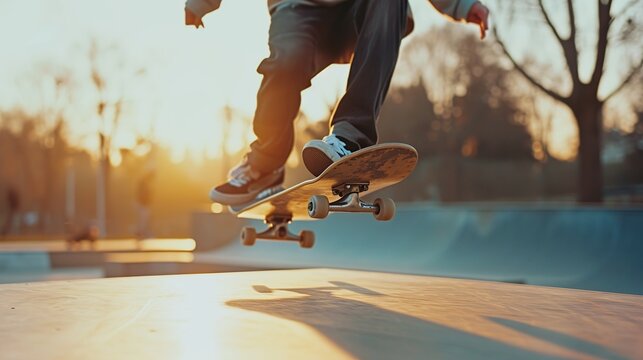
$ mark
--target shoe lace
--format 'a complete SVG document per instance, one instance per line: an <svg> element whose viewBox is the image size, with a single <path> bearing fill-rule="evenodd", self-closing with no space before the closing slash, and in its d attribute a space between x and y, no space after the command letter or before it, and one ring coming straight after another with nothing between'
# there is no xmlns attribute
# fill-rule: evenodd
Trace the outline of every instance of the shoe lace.
<svg viewBox="0 0 643 360"><path fill-rule="evenodd" d="M325 136L322 140L332 147L340 156L345 156L351 154L351 151L345 148L346 144L334 135L336 134L330 134L332 135Z"/></svg>
<svg viewBox="0 0 643 360"><path fill-rule="evenodd" d="M228 183L233 186L238 187L242 187L249 183L249 182L253 180L252 176L247 172L242 172L229 180Z"/></svg>
<svg viewBox="0 0 643 360"><path fill-rule="evenodd" d="M237 176L239 172L245 171L247 169L248 165L248 155L245 155L241 161L241 162L231 169L228 173L228 178L232 178Z"/></svg>

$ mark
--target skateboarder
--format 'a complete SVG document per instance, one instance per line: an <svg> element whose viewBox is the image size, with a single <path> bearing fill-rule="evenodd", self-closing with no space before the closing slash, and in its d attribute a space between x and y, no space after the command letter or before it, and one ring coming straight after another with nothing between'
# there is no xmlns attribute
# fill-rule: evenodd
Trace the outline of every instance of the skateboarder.
<svg viewBox="0 0 643 360"><path fill-rule="evenodd" d="M401 41L414 27L408 0L268 0L271 19L269 34L270 56L261 62L257 71L264 76L257 97L257 106L254 117L253 127L256 137L243 161L231 170L227 182L212 189L209 195L214 202L230 205L242 204L250 201L263 191L280 186L284 178L284 165L292 149L294 134L293 122L299 110L302 91L311 85L310 81L318 73L333 63L351 63L346 92L332 115L330 134L321 140L312 140L305 145L302 154L305 166L315 177L340 158L377 142L376 121L385 98L397 60ZM477 24L484 39L489 11L481 2L474 0L430 0L436 9L454 20ZM185 25L203 26L202 16L219 8L222 0L187 0L185 10Z"/></svg>

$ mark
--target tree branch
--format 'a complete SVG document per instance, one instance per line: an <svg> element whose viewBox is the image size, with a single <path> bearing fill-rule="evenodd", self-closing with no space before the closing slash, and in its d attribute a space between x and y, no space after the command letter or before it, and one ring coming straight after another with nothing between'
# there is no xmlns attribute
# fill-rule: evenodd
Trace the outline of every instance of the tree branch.
<svg viewBox="0 0 643 360"><path fill-rule="evenodd" d="M568 103L569 99L547 88L543 85L537 81L530 75L526 71L513 57L508 51L505 45L499 37L497 33L497 28L493 27L493 33L495 38L498 44L500 45L503 52L508 58L512 63L518 72L519 72L531 83L546 94L556 100L566 104Z"/></svg>
<svg viewBox="0 0 643 360"><path fill-rule="evenodd" d="M573 8L573 4L572 0L567 0L568 15L570 27L570 35L569 37L575 44L576 30L575 13ZM596 0L600 3L601 0Z"/></svg>
<svg viewBox="0 0 643 360"><path fill-rule="evenodd" d="M566 60L574 83L574 88L580 84L579 68L578 63L578 51L576 43L576 27L575 14L572 0L567 0L568 15L570 30L570 35L562 44Z"/></svg>
<svg viewBox="0 0 643 360"><path fill-rule="evenodd" d="M568 38L563 38L557 30L545 8L542 0L538 0L538 4L541 12L548 26L558 41L562 49L568 69L569 69L571 77L575 88L580 82L578 67L578 52L575 41L576 39L576 31L575 14L572 5L572 0L568 0L567 4L570 27L570 34Z"/></svg>
<svg viewBox="0 0 643 360"><path fill-rule="evenodd" d="M626 76L622 83L602 100L602 102L606 102L615 95L623 89L643 68L643 59L641 59L638 65L634 66L630 73Z"/></svg>
<svg viewBox="0 0 643 360"><path fill-rule="evenodd" d="M597 0L598 8L598 16L599 24L597 46L597 54L593 73L590 81L590 85L596 94L598 92L598 88L602 77L608 43L608 35L612 19L610 12L612 4L612 0L610 0L604 4L601 0Z"/></svg>
<svg viewBox="0 0 643 360"><path fill-rule="evenodd" d="M541 12L547 24L559 42L562 44L563 40L559 33L553 24L548 14L545 9L543 4L543 0L538 0L538 4Z"/></svg>

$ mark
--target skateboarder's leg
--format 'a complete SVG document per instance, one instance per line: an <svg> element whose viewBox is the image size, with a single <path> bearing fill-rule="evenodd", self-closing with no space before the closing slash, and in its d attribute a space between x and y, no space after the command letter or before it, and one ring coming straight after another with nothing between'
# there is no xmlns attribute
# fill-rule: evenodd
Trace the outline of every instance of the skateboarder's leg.
<svg viewBox="0 0 643 360"><path fill-rule="evenodd" d="M361 148L373 145L377 142L376 122L382 105L385 99L397 61L401 42L406 30L408 4L407 0L393 0L381 1L355 0L353 7L353 20L358 33L353 61L351 65L346 92L338 105L331 123L332 127L332 133L357 145Z"/></svg>
<svg viewBox="0 0 643 360"><path fill-rule="evenodd" d="M406 0L390 0L382 1L354 0L345 15L344 24L339 31L338 38L353 39L348 45L354 49L354 55L349 74L347 91L340 101L331 121L331 134L321 140L313 140L307 143L302 152L303 160L306 167L316 177L331 164L354 151L373 145L377 142L376 121L387 93L398 56L401 41L406 32L408 4Z"/></svg>
<svg viewBox="0 0 643 360"><path fill-rule="evenodd" d="M255 113L253 127L257 139L251 146L251 151L248 155L250 163L262 172L271 171L282 166L286 161L292 149L294 137L293 123L300 109L301 92L310 86L312 78L332 62L320 55L317 48L319 38L328 28L327 21L330 14L325 8L299 5L283 5L272 14L269 36L270 56L259 65L258 72L264 76L257 97L257 107Z"/></svg>
<svg viewBox="0 0 643 360"><path fill-rule="evenodd" d="M210 197L213 201L230 205L236 205L252 201L258 195L281 186L284 178L284 165L292 149L294 134L293 123L298 113L301 99L301 91L310 86L310 80L331 62L316 51L318 39L328 29L327 18L330 14L325 8L286 4L274 11L272 15L269 36L270 56L259 65L258 72L264 75L258 94L253 127L257 138L243 162L231 170L230 177L227 182L211 190Z"/></svg>

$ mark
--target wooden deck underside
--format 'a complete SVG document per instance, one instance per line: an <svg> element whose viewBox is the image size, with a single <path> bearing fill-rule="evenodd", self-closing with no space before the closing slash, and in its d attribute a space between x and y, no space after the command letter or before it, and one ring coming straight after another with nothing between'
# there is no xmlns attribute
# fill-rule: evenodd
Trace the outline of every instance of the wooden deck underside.
<svg viewBox="0 0 643 360"><path fill-rule="evenodd" d="M404 144L380 144L363 150L350 155L337 164L330 167L318 177L296 185L280 193L271 196L254 205L249 206L237 212L240 217L264 220L268 215L292 215L293 220L311 220L307 212L307 206L309 198L314 195L325 195L331 202L339 198L332 193L332 187L346 183L370 183L368 191L361 194L365 195L402 181L413 171L417 162L417 152L411 146Z"/></svg>

